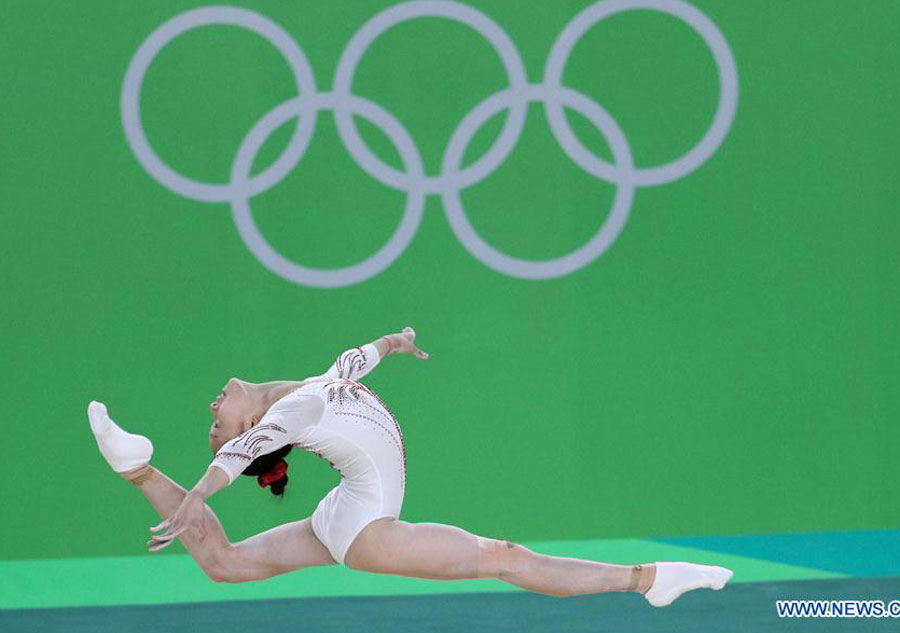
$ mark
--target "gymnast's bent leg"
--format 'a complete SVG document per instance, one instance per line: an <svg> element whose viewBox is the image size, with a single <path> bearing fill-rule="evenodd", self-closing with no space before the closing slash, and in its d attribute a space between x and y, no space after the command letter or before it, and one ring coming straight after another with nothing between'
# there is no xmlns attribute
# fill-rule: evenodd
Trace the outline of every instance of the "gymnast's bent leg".
<svg viewBox="0 0 900 633"><path fill-rule="evenodd" d="M262 579L308 567L334 565L335 561L313 532L308 518L303 520L278 526L236 543L230 543L220 522L210 507L206 504L204 520L205 537L196 530L189 530L178 538L207 575L214 581L235 583ZM149 464L143 473L130 473L123 475L134 483L163 518L170 518L179 507L187 491ZM138 484L134 478L141 479Z"/></svg>
<svg viewBox="0 0 900 633"><path fill-rule="evenodd" d="M190 530L177 537L209 578L218 582L241 582L261 579L307 567L334 565L334 560L312 531L309 519L282 525L233 544L228 541L222 525L210 507L206 504L203 530ZM148 500L162 518L169 518L176 512L186 494L184 489L149 463L152 453L152 445L147 438L126 433L111 420L102 404L92 402L89 412L92 428L101 451L114 470L134 484Z"/></svg>

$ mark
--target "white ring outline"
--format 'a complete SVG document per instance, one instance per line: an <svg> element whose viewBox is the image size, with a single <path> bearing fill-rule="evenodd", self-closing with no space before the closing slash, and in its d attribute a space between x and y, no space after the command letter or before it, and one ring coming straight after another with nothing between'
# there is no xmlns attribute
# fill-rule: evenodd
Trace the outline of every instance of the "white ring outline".
<svg viewBox="0 0 900 633"><path fill-rule="evenodd" d="M300 95L316 95L314 75L303 51L282 27L265 17L249 10L233 7L211 6L187 11L172 18L155 29L138 48L129 65L123 83L120 106L123 125L128 143L139 162L157 182L174 192L191 199L206 202L226 202L243 193L257 195L269 189L285 177L299 161L310 141L315 123L315 111L304 112L300 123L279 158L247 183L248 192L237 192L236 183L219 184L200 182L174 171L156 153L146 136L140 117L140 96L143 79L150 65L162 48L179 35L199 27L213 25L230 25L245 28L265 38L281 53L290 68L296 82Z"/></svg>
<svg viewBox="0 0 900 633"><path fill-rule="evenodd" d="M458 189L445 192L442 197L446 216L455 235L471 254L490 268L515 277L537 280L563 276L581 268L600 256L614 241L623 228L630 213L635 189L633 160L631 150L621 129L610 115L598 104L581 93L565 88L554 89L544 85L534 85L523 95L509 91L496 94L471 111L451 139L444 157L444 166L452 168L460 162L470 141L483 124L512 103L517 103L524 96L527 101L558 102L559 107L566 106L575 110L592 123L603 133L617 166L616 192L611 210L599 229L589 241L570 253L554 259L539 261L526 260L510 256L487 243L476 231L465 214Z"/></svg>
<svg viewBox="0 0 900 633"><path fill-rule="evenodd" d="M260 232L253 218L249 203L250 196L240 196L232 200L232 216L240 236L253 255L267 268L283 278L295 283L318 287L338 287L358 283L378 274L392 264L406 249L416 233L424 212L425 197L422 191L409 191L402 219L388 242L374 254L355 264L339 269L321 269L305 266L288 259L276 251ZM321 93L314 98L293 98L274 108L257 122L242 141L232 166L231 174L232 182L246 183L256 155L270 135L291 118L304 115L303 100L310 101L309 107L315 109L335 109L337 100L333 93ZM400 123L388 112L373 102L363 98L351 95L342 99L342 107L378 126L394 144L408 172L414 176L423 174L421 159L412 139Z"/></svg>
<svg viewBox="0 0 900 633"><path fill-rule="evenodd" d="M505 31L485 14L467 5L448 0L412 0L388 8L378 13L361 26L349 41L339 60L333 82L333 91L342 97L351 95L353 78L363 55L379 36L403 22L424 17L439 17L456 21L468 26L483 36L494 49L504 67L511 90L523 90L527 84L527 75L519 52ZM340 106L335 111L335 120L344 145L359 165L369 174L387 186L406 191L420 189L427 193L439 193L468 186L485 178L505 160L521 133L525 122L527 104L523 101L512 106L499 136L487 152L461 172L426 178L422 181L417 181L389 166L370 150L361 136L350 113Z"/></svg>
<svg viewBox="0 0 900 633"><path fill-rule="evenodd" d="M642 9L654 10L671 15L686 23L704 40L714 57L720 82L719 101L712 123L700 141L683 155L663 165L649 168L636 168L638 186L656 186L674 181L696 170L712 156L727 136L737 109L738 84L736 64L728 43L716 25L698 9L680 0L603 0L587 7L577 14L563 29L552 46L546 62L544 82L549 87L561 87L563 69L574 47L588 30L605 18L620 12ZM571 150L570 157L585 171L595 173L608 182L614 182L615 170L608 163L585 148L570 127L560 104L547 101L545 108L549 124L561 146Z"/></svg>

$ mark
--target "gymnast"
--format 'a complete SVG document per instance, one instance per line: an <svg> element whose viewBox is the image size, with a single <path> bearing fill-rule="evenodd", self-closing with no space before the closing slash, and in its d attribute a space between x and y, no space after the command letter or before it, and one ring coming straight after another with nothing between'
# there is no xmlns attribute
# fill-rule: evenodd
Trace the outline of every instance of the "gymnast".
<svg viewBox="0 0 900 633"><path fill-rule="evenodd" d="M341 354L325 374L300 381L278 381L255 384L231 377L210 406L213 421L208 441L215 458L197 484L188 492L150 464L154 447L148 438L124 431L109 416L103 403L92 401L88 407L90 425L101 452L114 471L136 486L164 520L152 529L148 547L150 552L160 551L178 538L208 577L217 582L249 582L309 567L340 564L355 570L436 579L497 578L529 591L558 597L618 591L639 592L652 606L666 606L687 591L703 588L720 590L734 573L726 568L679 562L621 565L538 554L515 542L477 536L458 527L435 523L410 523L400 519L405 486L405 448L399 423L381 399L359 381L387 356L406 353L425 360L429 355L416 346L414 330L407 328ZM328 461L342 475L339 484L326 494L310 517L276 527L232 544L206 500L242 475L254 476L275 495L282 495L288 482L286 456L294 447L315 453Z"/></svg>

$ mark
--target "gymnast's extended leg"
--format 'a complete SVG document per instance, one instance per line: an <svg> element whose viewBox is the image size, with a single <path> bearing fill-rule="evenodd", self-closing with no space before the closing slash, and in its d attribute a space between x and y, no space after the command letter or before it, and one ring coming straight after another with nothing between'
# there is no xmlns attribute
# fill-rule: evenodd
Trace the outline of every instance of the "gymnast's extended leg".
<svg viewBox="0 0 900 633"><path fill-rule="evenodd" d="M679 563L666 563L626 566L538 554L520 545L506 541L479 537L457 527L433 523L410 523L394 519L381 519L371 523L358 535L345 556L345 564L349 567L365 571L439 579L459 579L484 577L497 578L534 592L561 597L613 591L635 591L643 593L654 606L665 606L686 591L703 587L720 589L731 576L731 572L723 568Z"/></svg>
<svg viewBox="0 0 900 633"><path fill-rule="evenodd" d="M476 536L458 527L434 523L413 523L392 519L383 519L370 523L356 539L345 557L345 565L365 571L440 579L497 578L534 592L556 596L570 596L611 591L646 591L652 583L655 570L652 565L639 568L537 554L519 544Z"/></svg>

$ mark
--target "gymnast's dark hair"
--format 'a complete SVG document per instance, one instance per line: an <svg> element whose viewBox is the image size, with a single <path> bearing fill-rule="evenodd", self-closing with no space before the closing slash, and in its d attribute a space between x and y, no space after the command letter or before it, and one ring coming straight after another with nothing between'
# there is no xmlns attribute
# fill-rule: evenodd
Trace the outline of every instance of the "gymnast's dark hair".
<svg viewBox="0 0 900 633"><path fill-rule="evenodd" d="M289 444L273 452L259 456L242 472L243 475L256 476L261 487L269 486L273 495L282 496L289 479L286 473L288 465L284 458L292 449L293 445Z"/></svg>

